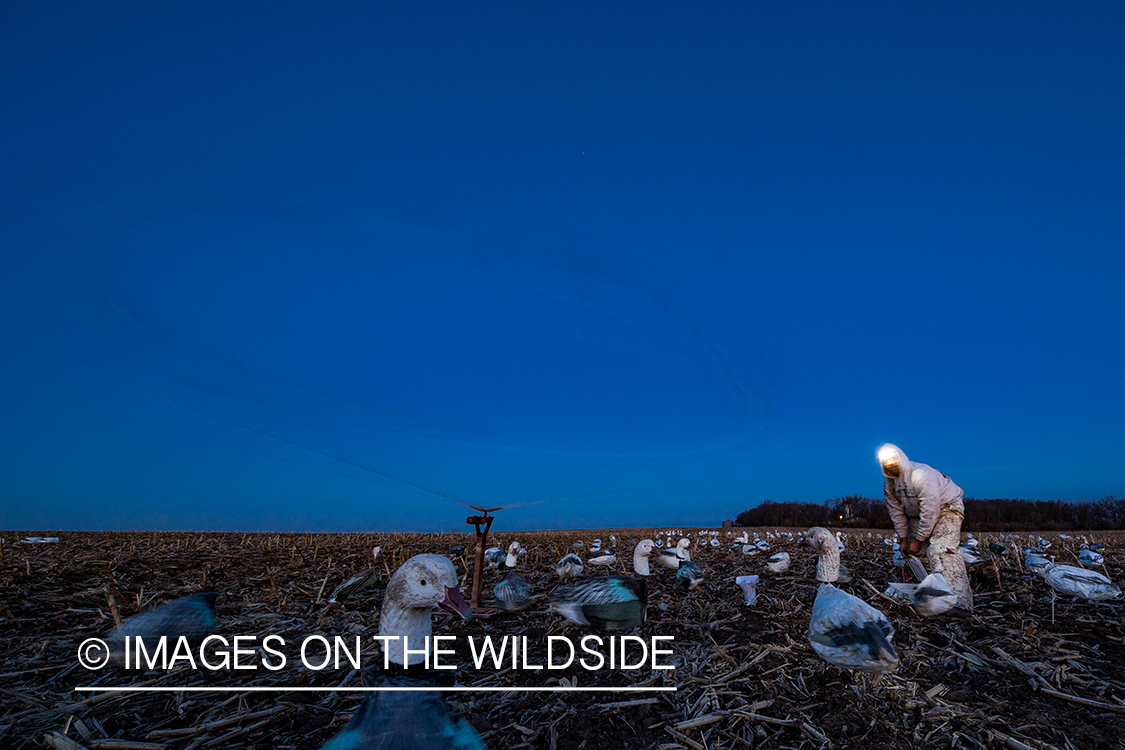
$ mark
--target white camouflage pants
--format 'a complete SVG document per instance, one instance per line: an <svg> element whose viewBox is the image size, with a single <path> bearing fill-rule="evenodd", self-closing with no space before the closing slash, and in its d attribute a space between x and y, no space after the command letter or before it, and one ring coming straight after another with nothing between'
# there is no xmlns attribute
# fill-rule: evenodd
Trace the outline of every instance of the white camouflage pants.
<svg viewBox="0 0 1125 750"><path fill-rule="evenodd" d="M926 554L928 571L934 573L941 573L958 595L957 606L968 611L973 610L973 596L964 560L959 549L961 527L963 520L963 512L955 509L943 509L928 540L928 545L921 550ZM918 522L914 519L910 519L910 533L913 538Z"/></svg>

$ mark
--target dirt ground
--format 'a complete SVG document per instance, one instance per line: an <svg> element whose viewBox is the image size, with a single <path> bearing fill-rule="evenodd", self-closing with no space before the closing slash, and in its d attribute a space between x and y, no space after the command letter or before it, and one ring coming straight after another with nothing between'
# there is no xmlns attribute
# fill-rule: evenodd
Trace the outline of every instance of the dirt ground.
<svg viewBox="0 0 1125 750"><path fill-rule="evenodd" d="M750 557L730 548L726 530L719 533L720 547L699 544L698 528L692 531L693 557L708 576L700 589L685 596L673 586L674 573L655 568L649 582L648 620L637 636L674 636L673 670L505 670L473 668L466 638L508 634L528 636L530 662L540 663L550 633L579 639L585 632L548 610L543 598L526 612L464 622L435 617L434 635L456 635L457 684L476 686L676 686L676 692L468 692L447 694L447 704L474 724L489 748L609 749L642 748L998 747L1080 749L1125 746L1125 603L1054 599L1044 581L1021 568L1017 553L997 561L997 576L975 581L976 612L971 618L926 618L881 596L888 581L902 580L877 532L849 529L842 558L855 577L846 589L885 612L896 629L894 641L903 663L880 682L824 664L807 643L809 612L816 593L812 551L785 537L770 539L771 551ZM213 672L185 669L129 674L111 667L91 673L76 662L79 643L104 634L119 619L191 592L218 591L216 634L231 636L280 634L290 645L311 634L365 637L364 666L381 662L375 636L386 575L381 583L338 605L325 602L334 586L371 563L371 547L382 546L388 571L418 552L443 553L462 543L472 554L473 534L307 534L52 532L58 544L22 544L20 538L48 532L0 531L0 747L119 748L126 750L206 748L319 748L345 725L363 696L352 692L76 693L77 685L359 687L361 678L350 665L311 672L292 659L282 671ZM558 585L553 563L577 541L618 536L619 565L610 569L586 569L583 576L629 572L634 540L659 537L672 544L679 536L639 529L561 532L507 532L494 527L488 544L503 547L518 539L529 549L517 568L541 595ZM1106 545L1104 572L1120 585L1125 579L1125 532L1093 532L1085 535ZM1075 564L1078 541L1044 533L1058 562ZM734 577L761 574L758 603L747 608ZM787 575L771 576L763 568L770 553L788 551L794 561ZM469 600L471 558L453 555ZM499 574L487 568L482 589L487 603ZM977 534L985 544L996 536Z"/></svg>

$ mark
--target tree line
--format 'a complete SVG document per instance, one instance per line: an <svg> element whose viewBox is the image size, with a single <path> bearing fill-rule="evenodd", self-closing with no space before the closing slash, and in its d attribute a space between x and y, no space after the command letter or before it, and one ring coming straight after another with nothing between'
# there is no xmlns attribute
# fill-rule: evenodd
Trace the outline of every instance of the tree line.
<svg viewBox="0 0 1125 750"><path fill-rule="evenodd" d="M1125 499L1109 495L1099 500L1074 502L1059 500L992 499L964 498L965 512L963 531L988 531L1007 532L1036 530L1049 531L1072 531L1125 529ZM819 526L894 529L884 501L860 495L849 495L814 503L765 501L738 514L735 520L735 526L757 527L764 526L806 527Z"/></svg>

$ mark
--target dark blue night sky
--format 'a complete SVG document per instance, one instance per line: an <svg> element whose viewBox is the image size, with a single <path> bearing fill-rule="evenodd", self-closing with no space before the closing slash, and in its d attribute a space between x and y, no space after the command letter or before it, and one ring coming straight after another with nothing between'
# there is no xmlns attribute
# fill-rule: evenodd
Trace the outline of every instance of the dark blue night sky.
<svg viewBox="0 0 1125 750"><path fill-rule="evenodd" d="M489 506L539 503L503 513L504 528L711 525L765 499L810 501L882 491L874 449L887 440L950 475L969 496L1084 499L1125 493L1125 48L1122 4L599 3L373 4L5 2L0 9L0 389L0 529L462 530L466 510L436 496Z"/></svg>

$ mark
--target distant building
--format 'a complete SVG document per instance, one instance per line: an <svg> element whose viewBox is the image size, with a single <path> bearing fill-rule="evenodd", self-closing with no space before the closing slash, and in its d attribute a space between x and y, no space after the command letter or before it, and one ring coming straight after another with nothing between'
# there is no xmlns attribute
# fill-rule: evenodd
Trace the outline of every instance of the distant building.
<svg viewBox="0 0 1125 750"><path fill-rule="evenodd" d="M725 519L722 523L722 528L727 529L734 527L734 521L730 519Z"/></svg>

